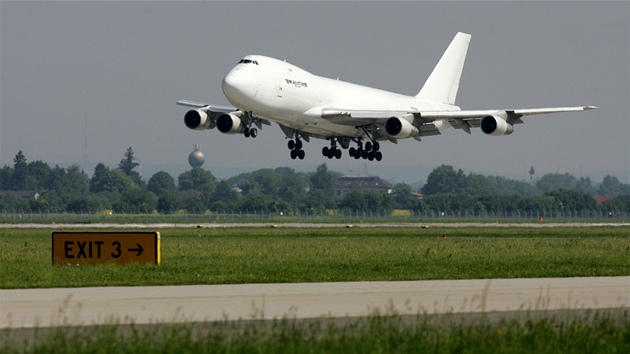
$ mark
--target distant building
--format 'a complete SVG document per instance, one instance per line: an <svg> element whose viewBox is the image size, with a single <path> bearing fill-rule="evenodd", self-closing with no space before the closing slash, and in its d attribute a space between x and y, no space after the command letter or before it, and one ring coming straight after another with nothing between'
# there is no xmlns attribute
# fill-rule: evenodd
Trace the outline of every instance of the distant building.
<svg viewBox="0 0 630 354"><path fill-rule="evenodd" d="M612 197L608 196L595 196L594 199L599 207L603 203L607 201L612 199Z"/></svg>
<svg viewBox="0 0 630 354"><path fill-rule="evenodd" d="M18 197L26 199L33 199L37 200L39 198L40 194L35 190L20 190L18 191L0 191L0 196L11 196Z"/></svg>
<svg viewBox="0 0 630 354"><path fill-rule="evenodd" d="M333 181L333 191L337 197L342 197L353 191L361 192L365 193L370 192L376 192L388 195L393 194L393 188L390 183L376 176L352 177L345 176Z"/></svg>

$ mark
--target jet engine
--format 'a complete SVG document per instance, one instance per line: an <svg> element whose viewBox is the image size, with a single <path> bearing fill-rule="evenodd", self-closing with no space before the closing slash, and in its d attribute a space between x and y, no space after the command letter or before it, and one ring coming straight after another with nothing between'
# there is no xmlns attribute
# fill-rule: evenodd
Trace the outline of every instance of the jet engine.
<svg viewBox="0 0 630 354"><path fill-rule="evenodd" d="M481 120L480 127L483 132L488 135L495 136L508 135L512 134L514 130L512 125L506 122L506 120L499 116L495 115L486 116Z"/></svg>
<svg viewBox="0 0 630 354"><path fill-rule="evenodd" d="M400 139L409 138L418 135L418 129L414 126L404 117L391 117L386 121L385 125L385 129L388 135L394 138L402 138Z"/></svg>
<svg viewBox="0 0 630 354"><path fill-rule="evenodd" d="M236 115L232 113L228 113L222 115L218 117L217 122L217 129L221 132L225 134L235 134L242 133L245 127L242 123L241 119Z"/></svg>
<svg viewBox="0 0 630 354"><path fill-rule="evenodd" d="M192 110L188 111L185 115L184 120L186 126L191 129L198 130L212 129L215 127L215 123L209 118L206 111L202 109L198 109L196 110Z"/></svg>

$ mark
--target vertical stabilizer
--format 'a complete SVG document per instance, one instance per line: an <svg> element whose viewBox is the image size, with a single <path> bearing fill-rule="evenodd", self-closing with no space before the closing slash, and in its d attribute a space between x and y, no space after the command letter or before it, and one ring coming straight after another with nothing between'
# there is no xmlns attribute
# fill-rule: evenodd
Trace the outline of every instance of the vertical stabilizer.
<svg viewBox="0 0 630 354"><path fill-rule="evenodd" d="M454 105L465 60L469 44L471 39L471 35L459 32L455 37L445 52L420 91L416 97L448 104Z"/></svg>

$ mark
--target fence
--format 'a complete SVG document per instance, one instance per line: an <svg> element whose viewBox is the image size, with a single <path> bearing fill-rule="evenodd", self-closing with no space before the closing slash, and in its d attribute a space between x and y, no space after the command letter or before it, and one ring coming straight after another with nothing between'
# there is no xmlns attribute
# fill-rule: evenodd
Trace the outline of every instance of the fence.
<svg viewBox="0 0 630 354"><path fill-rule="evenodd" d="M137 223L245 223L263 222L284 223L298 222L311 223L374 222L392 223L401 222L409 223L436 222L537 222L541 220L557 222L624 222L630 220L627 212L585 211L566 211L558 212L536 211L519 211L483 212L467 210L459 211L416 211L412 210L374 211L324 210L315 212L290 210L225 210L190 212L179 211L170 213L163 213L136 211L122 213L102 212L94 213L80 212L4 210L0 215L0 223L112 223L116 224Z"/></svg>

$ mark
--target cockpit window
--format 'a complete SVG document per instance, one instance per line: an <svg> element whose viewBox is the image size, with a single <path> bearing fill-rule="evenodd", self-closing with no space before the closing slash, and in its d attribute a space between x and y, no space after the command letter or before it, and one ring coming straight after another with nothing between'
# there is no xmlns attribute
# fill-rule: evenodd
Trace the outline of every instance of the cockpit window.
<svg viewBox="0 0 630 354"><path fill-rule="evenodd" d="M259 65L259 63L255 60L245 59L243 59L239 61L239 64L252 64Z"/></svg>

